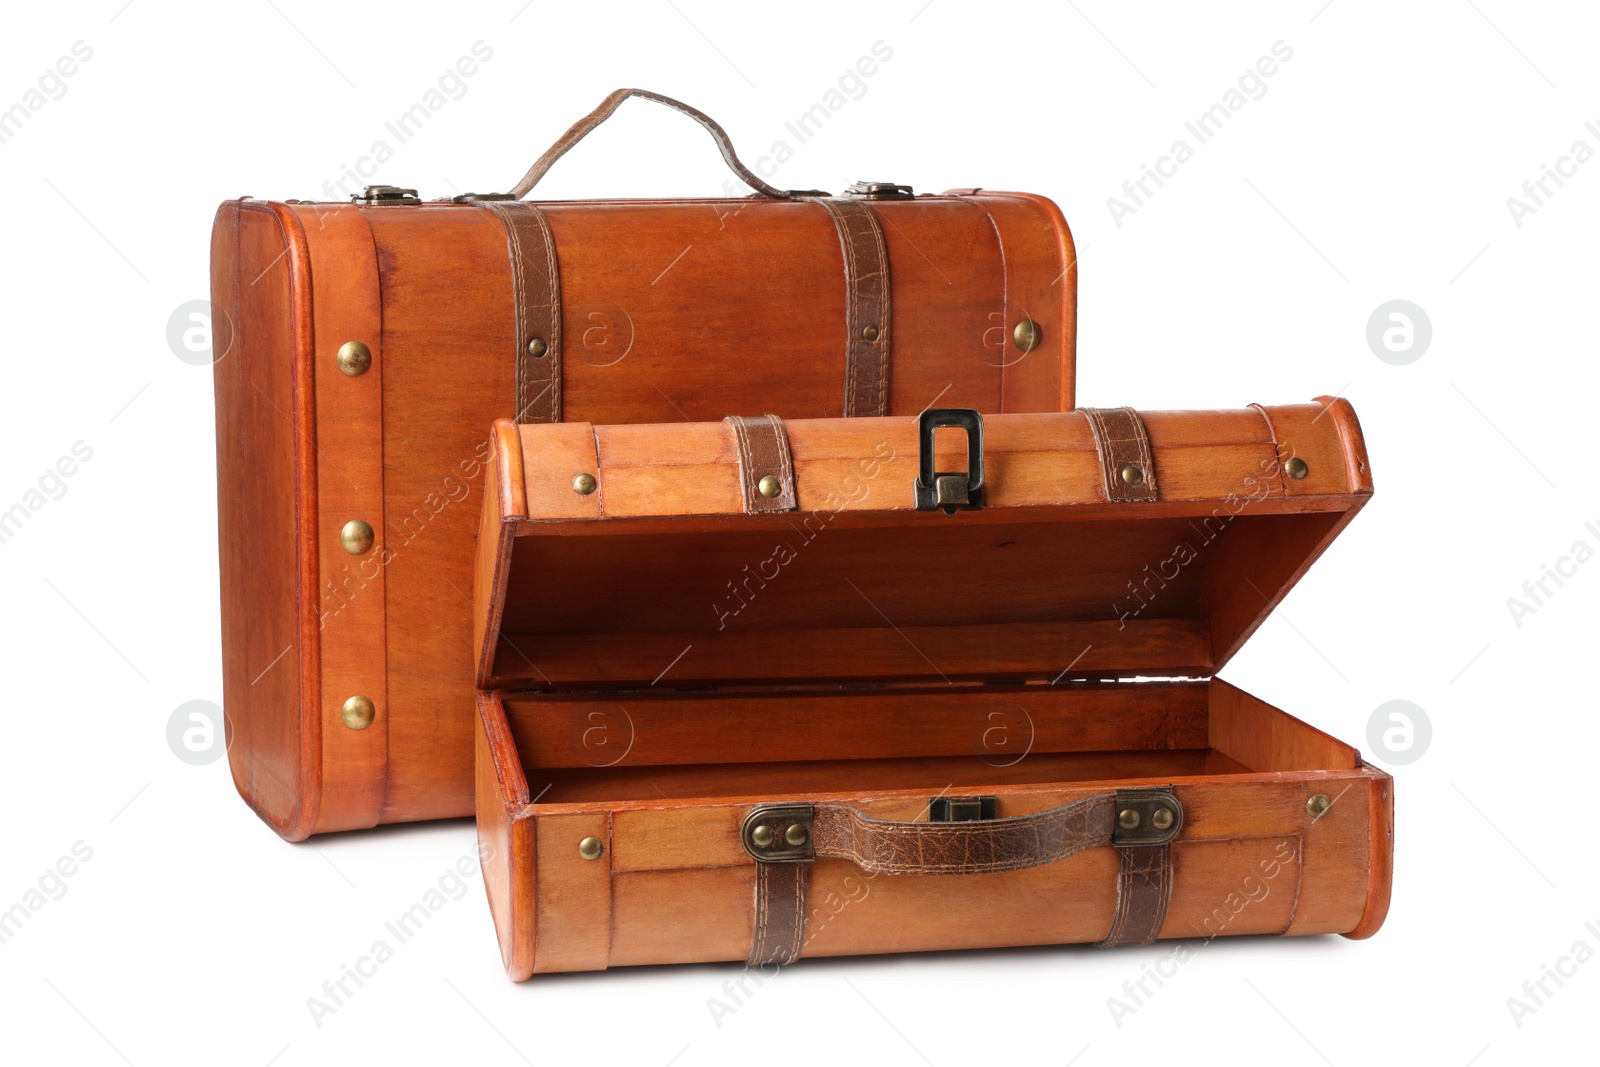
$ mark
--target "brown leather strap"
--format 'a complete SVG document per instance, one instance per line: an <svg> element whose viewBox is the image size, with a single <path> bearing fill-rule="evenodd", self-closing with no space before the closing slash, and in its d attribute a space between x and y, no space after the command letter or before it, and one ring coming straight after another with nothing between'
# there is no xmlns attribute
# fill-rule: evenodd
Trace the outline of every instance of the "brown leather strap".
<svg viewBox="0 0 1600 1067"><path fill-rule="evenodd" d="M1030 815L963 822L914 822L878 820L843 805L780 805L752 811L744 828L746 848L758 860L750 964L789 963L798 957L806 941L807 895L812 861L817 858L847 859L868 874L961 875L1013 871L1050 864L1088 848L1116 845L1121 858L1114 923L1101 945L1146 944L1157 938L1164 924L1173 882L1170 839L1159 843L1116 844L1119 809L1158 792L1180 820L1169 832L1176 835L1181 825L1181 811L1168 790L1098 794ZM790 832L796 824L807 830L795 837Z"/></svg>
<svg viewBox="0 0 1600 1067"><path fill-rule="evenodd" d="M558 264L552 235L543 212L531 204L488 200L478 205L496 215L506 231L513 285L516 325L516 421L530 423L559 422L562 416L561 333L561 296Z"/></svg>
<svg viewBox="0 0 1600 1067"><path fill-rule="evenodd" d="M1150 439L1142 419L1133 408L1079 408L1088 419L1102 466L1104 488L1108 499L1113 502L1136 501L1152 501L1158 499L1157 475Z"/></svg>
<svg viewBox="0 0 1600 1067"><path fill-rule="evenodd" d="M720 125L703 113L675 99L641 89L623 88L610 93L594 111L577 122L537 159L520 181L508 192L511 197L519 200L528 194L554 163L603 122L628 98L637 97L658 102L694 119L711 134L728 166L746 184L766 196L781 199L790 199L791 195L764 182L740 162L726 133Z"/></svg>
<svg viewBox="0 0 1600 1067"><path fill-rule="evenodd" d="M747 960L749 965L760 966L768 964L787 965L798 958L804 945L806 925L807 898L811 869L811 863L759 863L756 876L756 914L751 947Z"/></svg>
<svg viewBox="0 0 1600 1067"><path fill-rule="evenodd" d="M854 808L819 804L814 810L812 837L816 856L848 859L866 873L936 875L985 873L1018 870L1052 863L1084 849L1110 843L1115 819L1114 796L1108 793L1029 815L970 822L894 822L871 819Z"/></svg>
<svg viewBox="0 0 1600 1067"><path fill-rule="evenodd" d="M888 414L888 384L892 334L888 254L877 213L866 200L841 198L819 198L815 201L826 208L835 223L842 247L846 287L846 373L844 417L874 417Z"/></svg>
<svg viewBox="0 0 1600 1067"><path fill-rule="evenodd" d="M733 428L736 440L740 481L746 511L751 513L789 511L796 507L795 473L786 430L781 419L772 414L754 418L730 416L725 419ZM775 479L776 483L766 481L767 492L763 492L764 479Z"/></svg>
<svg viewBox="0 0 1600 1067"><path fill-rule="evenodd" d="M1165 843L1157 845L1135 845L1118 847L1121 857L1116 916L1108 937L1098 944L1107 947L1123 944L1149 944L1155 940L1164 924L1172 886L1171 844Z"/></svg>

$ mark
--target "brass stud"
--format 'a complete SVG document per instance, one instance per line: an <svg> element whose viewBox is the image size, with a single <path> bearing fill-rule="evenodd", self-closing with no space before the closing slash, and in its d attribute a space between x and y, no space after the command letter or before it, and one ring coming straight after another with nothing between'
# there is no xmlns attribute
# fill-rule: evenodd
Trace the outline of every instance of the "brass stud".
<svg viewBox="0 0 1600 1067"><path fill-rule="evenodd" d="M590 495L597 489L597 481L593 475L588 473L581 473L573 478L572 487L575 492L581 495Z"/></svg>
<svg viewBox="0 0 1600 1067"><path fill-rule="evenodd" d="M1139 812L1131 808L1121 810L1118 816L1118 824L1122 829L1130 831L1138 829L1142 820Z"/></svg>
<svg viewBox="0 0 1600 1067"><path fill-rule="evenodd" d="M336 359L339 369L346 375L354 377L364 374L371 367L372 355L370 348L360 341L348 341L339 348Z"/></svg>
<svg viewBox="0 0 1600 1067"><path fill-rule="evenodd" d="M863 340L870 342L875 342L880 336L880 331L878 325L869 323L863 327L861 334Z"/></svg>
<svg viewBox="0 0 1600 1067"><path fill-rule="evenodd" d="M1036 321L1025 319L1017 323L1013 331L1013 340L1018 349L1024 352L1030 351L1041 343L1043 339L1043 329Z"/></svg>
<svg viewBox="0 0 1600 1067"><path fill-rule="evenodd" d="M528 342L527 349L529 355L538 358L544 357L548 351L548 345L543 339L535 337Z"/></svg>
<svg viewBox="0 0 1600 1067"><path fill-rule="evenodd" d="M757 488L761 495L768 498L778 497L782 491L782 483L776 476L766 475L759 480Z"/></svg>
<svg viewBox="0 0 1600 1067"><path fill-rule="evenodd" d="M1284 466L1285 473L1291 478L1297 480L1304 479L1309 473L1308 466L1302 458L1296 456L1288 459Z"/></svg>
<svg viewBox="0 0 1600 1067"><path fill-rule="evenodd" d="M348 698L343 704L341 710L341 719L346 726L353 730L363 730L374 721L376 710L375 705L371 699L363 695L355 695Z"/></svg>
<svg viewBox="0 0 1600 1067"><path fill-rule="evenodd" d="M1325 794L1317 794L1310 797L1306 804L1307 813L1314 819L1320 819L1331 807L1331 800Z"/></svg>
<svg viewBox="0 0 1600 1067"><path fill-rule="evenodd" d="M785 832L785 840L789 845L799 847L807 842L809 835L806 827L800 823L792 823Z"/></svg>
<svg viewBox="0 0 1600 1067"><path fill-rule="evenodd" d="M578 850L580 857L586 860L596 860L603 854L604 846L600 839L596 837L591 836L583 838L579 843Z"/></svg>
<svg viewBox="0 0 1600 1067"><path fill-rule="evenodd" d="M774 841L774 830L770 825L762 824L755 827L751 832L751 839L759 847L769 847Z"/></svg>
<svg viewBox="0 0 1600 1067"><path fill-rule="evenodd" d="M360 555L370 550L374 543L374 532L369 523L359 519L352 519L341 528L340 543L347 552L353 555Z"/></svg>
<svg viewBox="0 0 1600 1067"><path fill-rule="evenodd" d="M1163 807L1158 809L1151 815L1151 824L1157 831L1164 831L1171 828L1175 819L1173 812L1169 809Z"/></svg>
<svg viewBox="0 0 1600 1067"><path fill-rule="evenodd" d="M1144 473L1141 468L1133 464L1127 464L1120 469L1119 476L1124 483L1130 486L1139 486L1144 480Z"/></svg>

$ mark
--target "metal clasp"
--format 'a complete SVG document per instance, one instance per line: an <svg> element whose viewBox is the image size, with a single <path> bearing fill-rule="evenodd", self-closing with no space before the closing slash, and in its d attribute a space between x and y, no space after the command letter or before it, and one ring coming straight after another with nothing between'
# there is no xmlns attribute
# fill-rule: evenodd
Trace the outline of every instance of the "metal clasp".
<svg viewBox="0 0 1600 1067"><path fill-rule="evenodd" d="M750 812L742 825L741 840L746 851L758 861L788 863L811 862L814 858L814 848L811 836L811 827L814 811L811 805L765 805Z"/></svg>
<svg viewBox="0 0 1600 1067"><path fill-rule="evenodd" d="M371 206L384 205L417 205L421 203L416 190L387 185L367 185L360 195L351 197L352 202Z"/></svg>
<svg viewBox="0 0 1600 1067"><path fill-rule="evenodd" d="M917 510L943 509L948 515L959 509L978 509L984 507L983 424L981 415L974 409L927 409L919 417L919 475L914 485L915 506ZM958 428L964 430L967 436L968 468L966 472L935 472L934 432L941 428Z"/></svg>
<svg viewBox="0 0 1600 1067"><path fill-rule="evenodd" d="M928 810L930 823L963 822L991 820L997 818L997 796L954 797L940 796L929 799Z"/></svg>
<svg viewBox="0 0 1600 1067"><path fill-rule="evenodd" d="M1116 824L1113 831L1112 844L1117 846L1147 844L1163 844L1175 839L1183 824L1183 808L1172 793L1159 790L1120 790L1115 795Z"/></svg>
<svg viewBox="0 0 1600 1067"><path fill-rule="evenodd" d="M876 182L858 181L849 186L842 195L849 198L872 199L910 199L915 197L912 187L908 185L900 185L890 182Z"/></svg>

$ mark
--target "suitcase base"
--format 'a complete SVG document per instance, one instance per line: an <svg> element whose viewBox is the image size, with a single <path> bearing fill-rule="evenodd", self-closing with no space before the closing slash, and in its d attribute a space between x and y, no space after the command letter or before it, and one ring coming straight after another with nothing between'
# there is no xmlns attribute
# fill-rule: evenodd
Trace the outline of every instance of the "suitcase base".
<svg viewBox="0 0 1600 1067"><path fill-rule="evenodd" d="M844 805L876 820L926 822L940 798L990 797L998 819L1029 815L1124 789L1170 789L1182 807L1181 829L1171 846L1171 887L1159 938L1205 938L1246 934L1371 936L1385 919L1392 875L1392 780L1345 745L1219 679L1198 682L1116 683L641 695L483 694L479 697L477 811L486 886L509 976L615 966L747 959L757 931L757 867L741 836L747 814L767 804ZM848 859L819 857L810 863L801 957L1105 941L1118 918L1120 850L1105 843L1028 869L966 874L871 873Z"/></svg>

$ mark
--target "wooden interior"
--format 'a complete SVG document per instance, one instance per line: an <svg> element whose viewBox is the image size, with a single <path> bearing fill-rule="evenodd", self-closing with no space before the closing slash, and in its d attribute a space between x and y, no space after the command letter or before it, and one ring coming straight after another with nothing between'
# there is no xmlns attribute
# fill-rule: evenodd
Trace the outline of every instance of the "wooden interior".
<svg viewBox="0 0 1600 1067"><path fill-rule="evenodd" d="M635 532L628 523L594 524L581 536L526 536L513 539L492 673L501 684L630 686L726 683L730 680L802 682L822 674L841 681L1055 679L1059 676L1138 674L1209 675L1219 668L1348 517L1348 511L1274 513L1268 502L1222 526L1183 508L1143 507L1140 518L1086 517L1081 508L1029 509L1033 515L963 513L943 521L880 525L867 513L836 514L824 532L809 539L794 516L739 516L739 525L681 519L666 529Z"/></svg>
<svg viewBox="0 0 1600 1067"><path fill-rule="evenodd" d="M539 805L684 800L767 794L820 795L896 790L981 789L1004 785L1099 782L1310 771L1347 771L1361 766L1357 751L1235 689L1204 683L1104 682L1047 685L886 688L870 691L831 688L708 693L655 692L596 699L594 695L507 694L502 700L511 742Z"/></svg>

